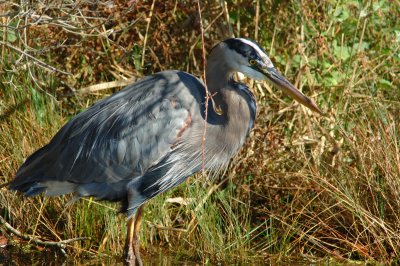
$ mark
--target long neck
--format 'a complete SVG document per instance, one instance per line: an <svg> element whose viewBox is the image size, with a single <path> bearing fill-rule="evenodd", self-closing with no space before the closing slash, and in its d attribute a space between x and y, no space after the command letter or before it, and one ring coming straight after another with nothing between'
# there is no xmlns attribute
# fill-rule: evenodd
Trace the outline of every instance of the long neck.
<svg viewBox="0 0 400 266"><path fill-rule="evenodd" d="M208 89L211 94L217 94L222 89L228 87L230 82L232 82L233 78L234 71L231 70L227 63L223 60L212 60L214 57L218 59L218 54L212 53L208 62L206 70L206 81Z"/></svg>
<svg viewBox="0 0 400 266"><path fill-rule="evenodd" d="M209 59L206 71L206 80L208 89L212 96L215 105L209 105L217 111L212 113L216 116L220 116L224 122L221 128L227 141L235 142L241 145L252 127L255 117L255 102L251 93L245 85L234 81L233 76L234 72L223 59L218 54L212 53Z"/></svg>
<svg viewBox="0 0 400 266"><path fill-rule="evenodd" d="M224 62L219 60L209 60L206 70L206 80L207 88L212 98L211 105L210 107L214 108L217 115L223 117L225 122L228 122L229 118L229 109L234 108L235 101L231 103L232 85L233 80L232 77L233 74Z"/></svg>

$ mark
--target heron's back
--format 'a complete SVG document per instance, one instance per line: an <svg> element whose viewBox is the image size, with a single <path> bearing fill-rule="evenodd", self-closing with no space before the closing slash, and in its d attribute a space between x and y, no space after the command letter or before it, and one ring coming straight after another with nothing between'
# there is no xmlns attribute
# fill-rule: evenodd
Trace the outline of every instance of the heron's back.
<svg viewBox="0 0 400 266"><path fill-rule="evenodd" d="M98 102L85 111L79 114L63 126L60 130L48 144L31 155L20 168L10 186L11 189L19 190L30 196L44 192L48 195L57 195L74 192L81 196L93 195L100 199L117 200L126 197L126 186L132 180L145 174L147 170L159 162L173 151L174 145L182 134L182 130L186 127L190 113L199 108L204 92L204 88L200 80L187 73L178 71L166 71L149 76Z"/></svg>

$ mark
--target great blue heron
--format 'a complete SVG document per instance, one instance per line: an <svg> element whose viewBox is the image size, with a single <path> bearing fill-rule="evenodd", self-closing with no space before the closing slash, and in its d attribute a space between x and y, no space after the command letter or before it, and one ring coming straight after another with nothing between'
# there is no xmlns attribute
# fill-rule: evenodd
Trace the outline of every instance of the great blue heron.
<svg viewBox="0 0 400 266"><path fill-rule="evenodd" d="M43 192L48 196L55 196L73 192L76 197L93 196L99 200L122 201L122 208L128 216L125 255L128 262L141 264L138 235L141 222L143 204L160 193L175 187L191 175L204 169L217 170L225 166L241 147L253 126L256 115L256 103L253 95L247 86L234 80L233 76L235 72L240 72L255 80L268 80L298 101L312 110L321 113L320 109L308 98L299 91L277 71L264 50L257 43L241 38L232 38L221 42L214 46L210 53L206 70L206 84L212 98L207 109L207 122L204 124L206 105L206 88L202 81L189 73L174 70L161 72L147 77L96 103L64 125L49 143L31 155L20 168L9 187L22 192L27 196L33 196ZM203 134L206 127L206 137L203 142Z"/></svg>

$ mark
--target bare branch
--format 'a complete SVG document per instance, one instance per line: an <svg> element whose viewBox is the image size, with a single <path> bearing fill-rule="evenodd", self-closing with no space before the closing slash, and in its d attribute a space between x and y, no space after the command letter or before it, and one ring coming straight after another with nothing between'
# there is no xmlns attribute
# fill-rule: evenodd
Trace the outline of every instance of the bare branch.
<svg viewBox="0 0 400 266"><path fill-rule="evenodd" d="M13 227L8 223L5 220L1 215L0 217L0 224L4 226L4 227L8 232L13 234L24 240L31 242L39 246L48 247L54 247L59 248L64 255L66 255L65 251L63 250L65 249L67 244L77 241L86 240L90 240L90 237L82 237L69 239L58 241L44 241L37 238L36 237L23 234L18 230Z"/></svg>
<svg viewBox="0 0 400 266"><path fill-rule="evenodd" d="M22 50L6 42L0 41L0 45L4 45L22 54L31 59L46 69L56 72L58 72L67 75L72 75L72 74L58 69L54 67L49 65L42 61L29 54Z"/></svg>

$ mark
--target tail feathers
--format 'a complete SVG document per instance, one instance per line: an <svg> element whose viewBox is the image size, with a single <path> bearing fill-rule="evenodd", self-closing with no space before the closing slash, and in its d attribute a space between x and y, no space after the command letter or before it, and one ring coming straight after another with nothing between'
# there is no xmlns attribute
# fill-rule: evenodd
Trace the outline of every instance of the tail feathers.
<svg viewBox="0 0 400 266"><path fill-rule="evenodd" d="M27 196L33 196L39 194L44 191L45 188L42 186L40 186L38 182L27 182L23 183L19 182L15 182L15 180L14 180L9 184L8 188L11 190L19 191L23 193Z"/></svg>
<svg viewBox="0 0 400 266"><path fill-rule="evenodd" d="M40 183L34 183L28 190L24 192L24 195L28 197L31 197L42 193L45 192L46 189L47 188Z"/></svg>
<svg viewBox="0 0 400 266"><path fill-rule="evenodd" d="M46 187L42 186L40 183L34 182L28 182L30 183L25 183L16 185L12 183L9 185L9 189L12 190L20 191L20 192L24 193L25 196L29 197L37 195L45 191Z"/></svg>
<svg viewBox="0 0 400 266"><path fill-rule="evenodd" d="M83 197L92 196L99 200L120 201L126 199L126 187L127 181L125 180L118 182L109 184L103 183L95 183L95 182L83 184L79 184L66 181L58 181L52 180L50 181L32 181L24 183L19 183L17 184L13 183L8 187L12 190L16 190L22 192L26 196L31 197L43 193L47 196L58 196L70 193L74 193L77 198Z"/></svg>
<svg viewBox="0 0 400 266"><path fill-rule="evenodd" d="M12 190L16 190L22 192L25 196L29 197L39 195L37 194L45 193L46 196L57 196L70 193L75 191L77 185L73 183L65 181L43 181L39 182L29 182L16 185L12 184L8 187Z"/></svg>

